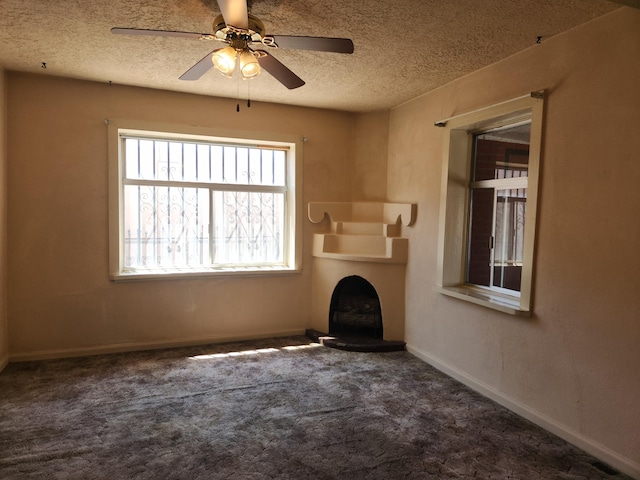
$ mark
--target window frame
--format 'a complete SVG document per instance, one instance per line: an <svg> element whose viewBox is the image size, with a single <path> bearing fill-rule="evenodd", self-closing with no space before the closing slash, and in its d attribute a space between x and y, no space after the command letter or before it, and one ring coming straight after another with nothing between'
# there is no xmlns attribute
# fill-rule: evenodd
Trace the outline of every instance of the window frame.
<svg viewBox="0 0 640 480"><path fill-rule="evenodd" d="M108 128L109 200L109 278L114 281L142 280L149 279L173 279L208 276L267 275L286 275L300 272L302 268L302 151L303 137L291 135L260 132L236 131L200 127L121 119L110 119L106 121ZM123 150L124 146L124 138L131 136L162 140L227 144L268 148L287 149L285 206L286 236L284 243L284 257L282 265L261 265L219 266L144 269L132 270L124 267L124 202L125 170ZM246 189L247 185L233 185L232 188Z"/></svg>
<svg viewBox="0 0 640 480"><path fill-rule="evenodd" d="M527 148L527 164L519 169L527 171L527 176L496 178L474 180L478 152L477 137L489 133L499 132L505 129L531 124L531 119L514 123L510 123L499 129L485 129L468 133L472 136L473 146L470 161L470 177L468 189L468 206L466 240L467 248L465 262L465 283L474 287L492 292L496 292L519 298L521 290L512 290L494 285L495 275L495 267L499 265L495 260L498 238L496 234L499 198L499 192L505 190L511 190L515 189L528 191L528 165L529 154ZM471 268L470 266L472 250L471 246L472 242L473 218L472 212L474 201L474 190L493 189L493 196L492 217L490 223L492 228L489 267L490 280L488 285L474 283L469 280ZM501 166L505 166L505 162L495 162ZM517 265L523 267L522 259ZM505 153L509 155L509 149Z"/></svg>
<svg viewBox="0 0 640 480"><path fill-rule="evenodd" d="M442 169L440 213L438 240L437 275L435 290L442 294L513 315L531 316L533 308L533 277L540 163L542 139L544 92L533 92L527 95L437 122L435 125L444 129L444 143ZM469 202L474 134L485 131L531 120L531 126L528 173L522 274L520 295L514 295L466 283L467 265L467 251L469 228Z"/></svg>

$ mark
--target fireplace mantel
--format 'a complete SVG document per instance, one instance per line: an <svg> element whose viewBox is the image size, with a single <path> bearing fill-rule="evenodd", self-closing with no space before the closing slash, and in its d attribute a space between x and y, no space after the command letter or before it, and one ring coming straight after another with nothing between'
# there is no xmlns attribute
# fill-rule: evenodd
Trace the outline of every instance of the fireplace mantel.
<svg viewBox="0 0 640 480"><path fill-rule="evenodd" d="M380 263L406 264L408 255L408 239L401 237L401 225L412 226L415 222L417 204L373 202L311 202L308 206L308 218L313 223L320 223L328 216L330 223L329 232L314 234L313 255L317 257L349 261L360 261Z"/></svg>

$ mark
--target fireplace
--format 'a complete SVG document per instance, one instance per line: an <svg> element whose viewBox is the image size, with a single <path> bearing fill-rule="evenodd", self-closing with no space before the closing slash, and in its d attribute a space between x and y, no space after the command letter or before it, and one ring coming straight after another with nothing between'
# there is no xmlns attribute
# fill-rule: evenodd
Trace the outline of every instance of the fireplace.
<svg viewBox="0 0 640 480"><path fill-rule="evenodd" d="M416 205L378 202L322 203L309 203L308 214L310 222L318 225L313 237L313 258L311 272L312 281L310 330L320 334L328 331L330 335L363 336L368 339L404 345L405 284L406 266L408 255L408 239L402 235L402 227L414 225L416 214Z"/></svg>
<svg viewBox="0 0 640 480"><path fill-rule="evenodd" d="M372 284L360 276L352 275L339 281L332 294L329 312L329 334L353 334L383 339L383 332L382 311L378 295Z"/></svg>

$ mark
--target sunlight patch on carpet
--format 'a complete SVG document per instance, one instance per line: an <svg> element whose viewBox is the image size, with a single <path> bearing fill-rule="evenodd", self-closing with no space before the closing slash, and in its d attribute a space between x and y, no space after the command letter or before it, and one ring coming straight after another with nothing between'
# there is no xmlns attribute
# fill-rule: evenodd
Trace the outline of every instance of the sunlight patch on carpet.
<svg viewBox="0 0 640 480"><path fill-rule="evenodd" d="M292 351L323 346L316 343L308 343L310 344L285 346L280 348L264 348L230 352L224 353L207 354L188 357L192 360L205 360L220 359L224 358L246 356L270 353L275 353L281 351Z"/></svg>

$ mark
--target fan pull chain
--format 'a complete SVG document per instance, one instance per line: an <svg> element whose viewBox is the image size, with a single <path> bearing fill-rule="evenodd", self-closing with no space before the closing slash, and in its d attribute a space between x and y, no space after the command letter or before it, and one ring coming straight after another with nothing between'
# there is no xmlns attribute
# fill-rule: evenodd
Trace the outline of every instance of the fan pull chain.
<svg viewBox="0 0 640 480"><path fill-rule="evenodd" d="M240 106L239 102L240 96L240 82L239 75L236 79L237 89L237 95L236 95L238 102L236 106L236 112L240 113Z"/></svg>
<svg viewBox="0 0 640 480"><path fill-rule="evenodd" d="M251 108L251 103L250 94L251 94L250 90L251 80L248 80L247 82L248 87L247 102L247 108ZM237 95L238 101L236 107L236 112L240 112L240 106L239 99L240 95L239 90L239 81L238 83L238 91Z"/></svg>

